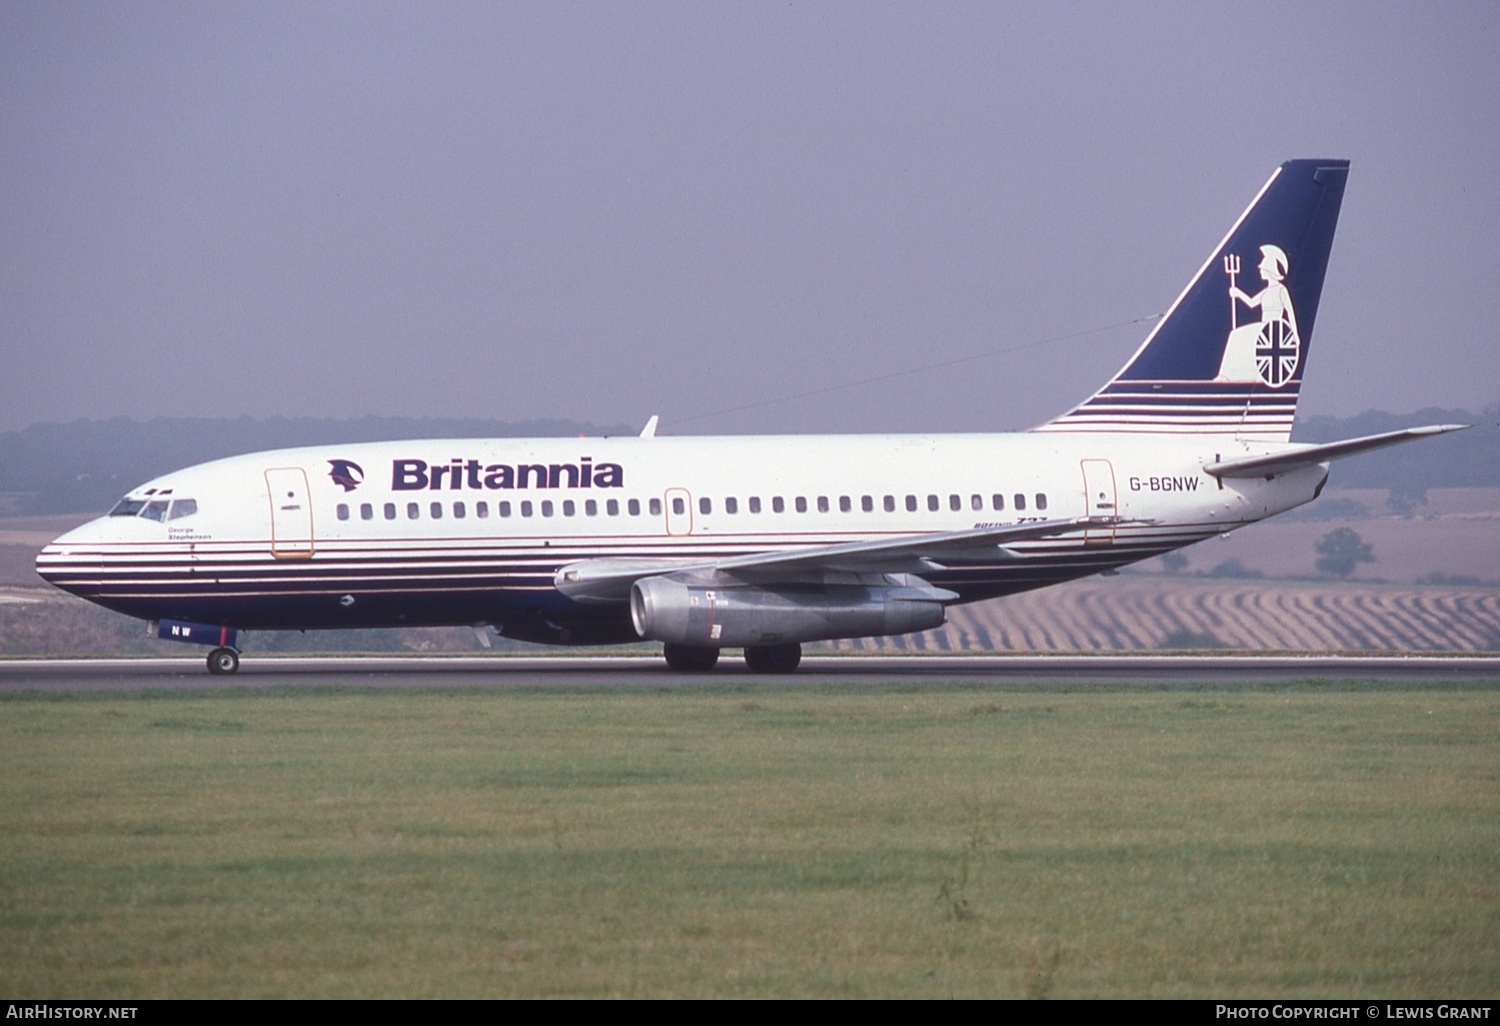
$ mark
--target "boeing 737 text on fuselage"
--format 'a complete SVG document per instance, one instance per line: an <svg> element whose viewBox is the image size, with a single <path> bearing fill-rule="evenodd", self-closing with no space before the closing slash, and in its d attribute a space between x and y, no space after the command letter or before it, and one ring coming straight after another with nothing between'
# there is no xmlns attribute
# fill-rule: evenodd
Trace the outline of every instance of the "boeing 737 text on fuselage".
<svg viewBox="0 0 1500 1026"><path fill-rule="evenodd" d="M1334 459L1461 427L1442 424L1316 446L1289 442L1349 165L1343 160L1295 160L1279 167L1119 374L1077 407L1025 433L1006 434L655 438L654 421L640 437L537 440L425 440L280 450L219 460L168 474L131 491L110 513L58 538L37 556L38 573L54 585L113 610L156 623L159 637L211 645L208 667L219 674L239 667L239 631L460 625L532 642L572 645L658 640L674 669L710 670L724 648L742 649L751 670L782 673L797 667L803 642L923 631L943 624L948 607L1076 579L1169 552L1307 503L1321 492Z"/></svg>

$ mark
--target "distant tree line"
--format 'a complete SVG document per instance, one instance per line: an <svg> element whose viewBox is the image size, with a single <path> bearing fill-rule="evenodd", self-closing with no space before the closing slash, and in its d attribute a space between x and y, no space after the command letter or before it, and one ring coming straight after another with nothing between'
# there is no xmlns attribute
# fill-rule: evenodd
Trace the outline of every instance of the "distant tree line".
<svg viewBox="0 0 1500 1026"><path fill-rule="evenodd" d="M1323 442L1370 435L1424 424L1457 423L1473 425L1470 430L1386 449L1336 463L1330 484L1347 488L1384 488L1410 503L1421 504L1429 487L1500 487L1500 402L1477 412L1460 409L1427 408L1405 415L1373 410L1346 419L1327 416L1299 417L1295 425L1294 442Z"/></svg>
<svg viewBox="0 0 1500 1026"><path fill-rule="evenodd" d="M565 420L504 421L448 418L406 418L370 416L353 420L302 418L236 419L164 418L142 421L121 417L101 421L80 420L65 424L42 424L0 435L0 516L100 512L112 506L126 491L166 472L209 460L267 449L418 438L566 437L581 435L633 434L640 429L621 425L601 426Z"/></svg>

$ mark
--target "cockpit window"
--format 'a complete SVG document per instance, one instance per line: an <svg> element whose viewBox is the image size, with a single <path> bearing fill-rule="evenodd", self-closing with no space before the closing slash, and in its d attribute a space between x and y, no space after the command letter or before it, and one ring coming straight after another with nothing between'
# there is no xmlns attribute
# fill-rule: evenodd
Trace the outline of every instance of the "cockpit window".
<svg viewBox="0 0 1500 1026"><path fill-rule="evenodd" d="M172 499L164 497L146 500L127 497L120 500L109 512L109 517L123 517L138 516L158 522L176 520L193 515L199 511L196 500L190 498Z"/></svg>

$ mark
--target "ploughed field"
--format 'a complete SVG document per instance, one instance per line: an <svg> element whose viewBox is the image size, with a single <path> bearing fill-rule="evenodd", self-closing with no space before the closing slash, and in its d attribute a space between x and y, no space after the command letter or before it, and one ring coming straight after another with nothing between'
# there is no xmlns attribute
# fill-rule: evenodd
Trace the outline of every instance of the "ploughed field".
<svg viewBox="0 0 1500 1026"><path fill-rule="evenodd" d="M1500 588L1287 581L1220 581L1142 574L1090 580L949 610L949 622L940 629L900 637L827 642L807 650L884 653L1036 652L1106 652L1190 649L1269 651L1478 652L1500 650ZM0 655L103 655L121 653L183 654L186 647L149 639L142 624L53 591L29 589L0 592ZM469 652L478 647L469 629L248 634L243 637L247 651L296 651ZM495 649L538 653L552 650L516 644Z"/></svg>
<svg viewBox="0 0 1500 1026"><path fill-rule="evenodd" d="M1129 651L1165 648L1221 648L1266 651L1411 651L1470 652L1500 649L1500 589L1297 581L1208 581L1177 577L1122 577L1094 579L994 601L951 609L945 627L906 637L835 642L830 645L845 651Z"/></svg>

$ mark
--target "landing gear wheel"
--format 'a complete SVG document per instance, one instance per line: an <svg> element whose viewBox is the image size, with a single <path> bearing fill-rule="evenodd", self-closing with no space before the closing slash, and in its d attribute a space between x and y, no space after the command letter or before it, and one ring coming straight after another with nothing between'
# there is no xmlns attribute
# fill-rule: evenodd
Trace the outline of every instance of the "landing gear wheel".
<svg viewBox="0 0 1500 1026"><path fill-rule="evenodd" d="M207 667L210 673L216 675L225 675L234 674L239 669L239 655L235 650L225 647L219 647L211 651L207 658Z"/></svg>
<svg viewBox="0 0 1500 1026"><path fill-rule="evenodd" d="M747 668L756 673L790 673L796 670L800 663L801 655L800 644L791 643L778 645L746 647L744 651Z"/></svg>
<svg viewBox="0 0 1500 1026"><path fill-rule="evenodd" d="M706 672L713 669L719 658L719 649L710 647L701 647L671 644L665 644L663 653L668 666L675 671L684 672Z"/></svg>

